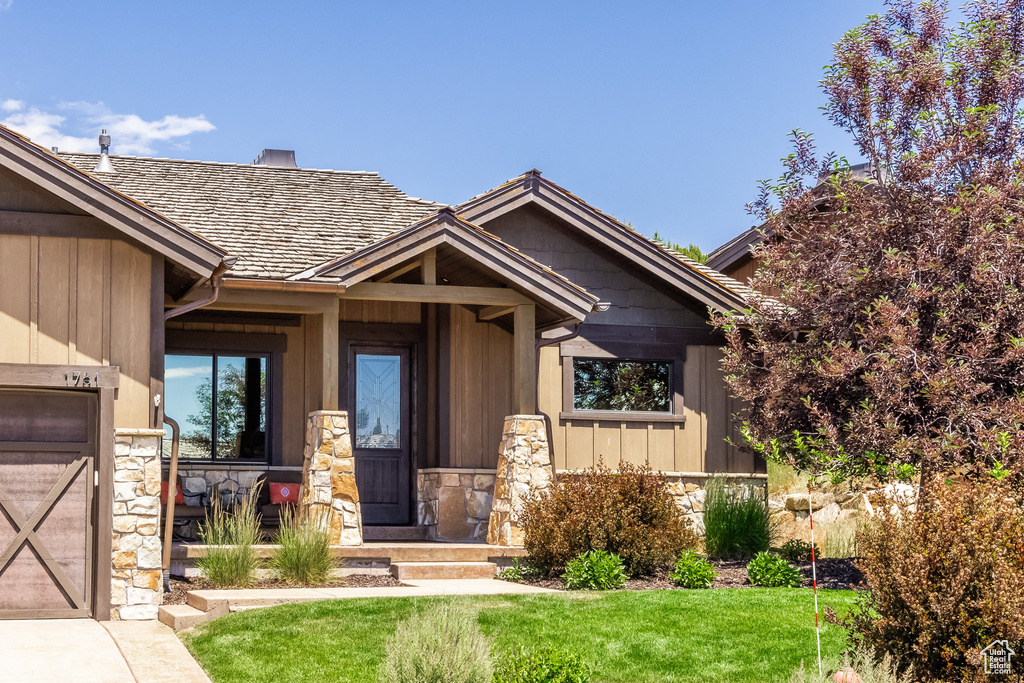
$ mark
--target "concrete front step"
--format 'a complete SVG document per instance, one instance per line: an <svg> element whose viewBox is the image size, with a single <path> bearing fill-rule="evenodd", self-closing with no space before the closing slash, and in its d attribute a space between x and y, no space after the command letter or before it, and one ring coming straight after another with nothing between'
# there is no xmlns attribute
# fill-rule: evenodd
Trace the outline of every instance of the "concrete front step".
<svg viewBox="0 0 1024 683"><path fill-rule="evenodd" d="M212 618L210 614L197 609L189 605L164 605L159 608L158 615L159 621L176 631L182 630L194 627Z"/></svg>
<svg viewBox="0 0 1024 683"><path fill-rule="evenodd" d="M489 579L495 576L497 569L496 563L490 562L417 562L413 561L405 562L393 562L390 566L391 574L399 580L458 579Z"/></svg>
<svg viewBox="0 0 1024 683"><path fill-rule="evenodd" d="M334 546L333 551L338 559L349 560L354 566L363 561L379 560L384 567L389 562L484 562L525 556L526 552L522 547L497 546L478 543L460 543L409 541L368 541L359 546ZM206 547L202 545L175 543L172 548L172 559L190 565L195 559L205 556ZM279 546L268 545L257 545L254 549L258 557L269 558Z"/></svg>
<svg viewBox="0 0 1024 683"><path fill-rule="evenodd" d="M364 541L426 541L427 537L428 527L422 526L364 526L362 530Z"/></svg>

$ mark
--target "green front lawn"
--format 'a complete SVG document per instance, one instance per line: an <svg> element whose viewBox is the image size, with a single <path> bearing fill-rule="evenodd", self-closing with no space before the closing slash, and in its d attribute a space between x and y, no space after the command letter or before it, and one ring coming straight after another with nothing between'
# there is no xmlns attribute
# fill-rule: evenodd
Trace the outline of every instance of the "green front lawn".
<svg viewBox="0 0 1024 683"><path fill-rule="evenodd" d="M807 589L745 589L696 591L628 591L547 595L481 596L451 598L479 610L479 622L498 652L516 643L529 647L544 644L579 653L595 671L595 681L628 683L727 681L731 683L785 681L803 658L809 665L815 656L813 594ZM182 634L183 640L215 682L349 681L363 683L374 681L386 640L400 619L438 599L434 598L373 598L295 604L232 614ZM821 610L828 604L844 615L856 599L851 591L821 591ZM846 637L841 628L824 624L822 632L823 654L839 655Z"/></svg>

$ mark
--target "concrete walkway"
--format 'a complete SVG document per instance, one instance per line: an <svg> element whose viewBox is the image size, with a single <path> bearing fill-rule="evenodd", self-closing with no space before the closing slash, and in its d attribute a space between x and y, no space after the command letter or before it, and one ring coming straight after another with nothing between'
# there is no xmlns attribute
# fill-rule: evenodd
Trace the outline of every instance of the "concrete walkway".
<svg viewBox="0 0 1024 683"><path fill-rule="evenodd" d="M208 678L170 629L156 622L99 622L87 619L69 620L20 620L0 621L0 682L123 683L210 683Z"/></svg>
<svg viewBox="0 0 1024 683"><path fill-rule="evenodd" d="M226 601L233 611L291 603L321 600L390 597L420 597L448 595L536 594L560 592L550 589L490 579L463 579L459 580L404 580L405 587L385 587L252 589L207 590L189 591L197 599L197 603L189 602L202 610L212 609L216 603Z"/></svg>

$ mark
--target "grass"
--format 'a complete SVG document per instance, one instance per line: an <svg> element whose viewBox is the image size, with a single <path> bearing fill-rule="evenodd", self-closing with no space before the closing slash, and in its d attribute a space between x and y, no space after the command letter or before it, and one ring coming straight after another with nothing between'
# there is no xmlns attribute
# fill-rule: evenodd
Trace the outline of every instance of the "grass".
<svg viewBox="0 0 1024 683"><path fill-rule="evenodd" d="M298 585L313 585L322 583L328 579L340 564L330 545L329 519L322 525L312 518L307 508L296 510L289 506L284 506L281 511L278 541L279 547L270 559L269 566L281 580Z"/></svg>
<svg viewBox="0 0 1024 683"><path fill-rule="evenodd" d="M259 563L253 546L261 542L260 516L257 510L258 485L252 487L246 497L236 504L231 511L226 510L219 497L215 497L204 522L200 525L199 540L208 547L204 556L196 560L196 566L215 587L245 587L251 584Z"/></svg>
<svg viewBox="0 0 1024 683"><path fill-rule="evenodd" d="M547 646L577 653L594 669L594 683L710 682L715 681L768 683L787 680L802 660L811 661L815 651L813 596L807 589L740 589L705 591L620 591L604 593L455 597L478 615L480 626L500 654L518 646ZM184 642L216 683L276 681L374 681L384 656L386 643L400 621L437 598L377 598L306 603L235 613L181 634ZM836 626L822 625L822 652L836 656L844 649L845 632ZM840 615L845 614L855 601L851 591L820 591L821 606L832 605Z"/></svg>

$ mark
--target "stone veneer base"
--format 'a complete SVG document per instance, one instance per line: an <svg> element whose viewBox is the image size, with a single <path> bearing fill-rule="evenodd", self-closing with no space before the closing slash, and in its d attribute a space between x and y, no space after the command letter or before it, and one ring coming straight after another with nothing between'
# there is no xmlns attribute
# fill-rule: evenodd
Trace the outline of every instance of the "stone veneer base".
<svg viewBox="0 0 1024 683"><path fill-rule="evenodd" d="M431 540L452 541L486 541L495 480L495 469L443 468L425 468L417 471L417 519L419 525L427 527L427 538Z"/></svg>
<svg viewBox="0 0 1024 683"><path fill-rule="evenodd" d="M159 446L164 430L116 429L114 436L114 485L112 554L111 563L111 618L125 620L156 619L159 607L162 602L162 553L160 521L161 462Z"/></svg>

